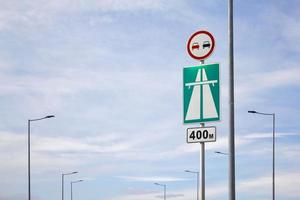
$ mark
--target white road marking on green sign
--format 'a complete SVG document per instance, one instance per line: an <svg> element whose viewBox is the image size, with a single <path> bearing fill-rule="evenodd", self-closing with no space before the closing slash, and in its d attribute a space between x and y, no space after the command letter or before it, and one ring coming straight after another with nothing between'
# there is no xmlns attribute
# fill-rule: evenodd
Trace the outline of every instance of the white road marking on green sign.
<svg viewBox="0 0 300 200"><path fill-rule="evenodd" d="M185 120L191 120L200 118L200 114L201 110L200 106L201 102L200 93L200 85L194 85L194 86L192 94L189 105L188 110L186 115ZM197 76L195 82L200 82L200 70L198 70ZM190 90L190 85L189 88Z"/></svg>
<svg viewBox="0 0 300 200"><path fill-rule="evenodd" d="M184 111L185 109L184 118L184 122L187 123L199 122L210 121L214 121L219 120L219 68L218 64L212 64L214 65L209 65L186 68L184 70ZM209 77L207 74L209 71ZM214 92L211 91L214 90Z"/></svg>
<svg viewBox="0 0 300 200"><path fill-rule="evenodd" d="M203 109L203 118L214 118L218 117L218 112L217 114L216 108L212 95L211 90L209 84L205 84L204 86L203 84L203 105L205 105L205 107ZM202 69L202 79L203 81L207 81L207 76L205 70L206 69ZM213 80L216 81L217 83L217 80ZM205 94L207 95L204 95Z"/></svg>

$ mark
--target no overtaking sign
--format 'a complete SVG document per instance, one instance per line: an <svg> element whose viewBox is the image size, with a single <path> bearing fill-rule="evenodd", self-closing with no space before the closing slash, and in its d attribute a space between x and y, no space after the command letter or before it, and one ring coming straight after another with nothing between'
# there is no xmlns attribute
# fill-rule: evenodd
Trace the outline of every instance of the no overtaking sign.
<svg viewBox="0 0 300 200"><path fill-rule="evenodd" d="M212 34L207 31L202 30L193 34L189 39L187 45L187 50L189 55L193 58L199 60L203 60L210 56L214 49L215 45L215 40Z"/></svg>

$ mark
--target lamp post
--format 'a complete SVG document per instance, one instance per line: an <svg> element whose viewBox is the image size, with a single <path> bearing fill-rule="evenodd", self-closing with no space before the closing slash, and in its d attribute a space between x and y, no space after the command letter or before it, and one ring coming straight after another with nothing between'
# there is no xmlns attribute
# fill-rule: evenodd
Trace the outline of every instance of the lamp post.
<svg viewBox="0 0 300 200"><path fill-rule="evenodd" d="M197 176L197 200L199 200L199 172L197 171L184 170L186 171L184 172L196 174Z"/></svg>
<svg viewBox="0 0 300 200"><path fill-rule="evenodd" d="M266 113L254 111L248 111L248 113L255 114L265 115L272 116L273 122L273 126L272 143L272 200L275 200L275 113Z"/></svg>
<svg viewBox="0 0 300 200"><path fill-rule="evenodd" d="M36 121L37 121L41 120L56 117L53 115L49 115L47 116L42 118L32 119L28 119L28 200L31 200L31 156L30 152L31 148L30 143L31 145L30 140L30 134L31 126L31 122Z"/></svg>
<svg viewBox="0 0 300 200"><path fill-rule="evenodd" d="M73 185L72 187L73 183L83 182L82 181L84 180L77 180L79 181L74 181L70 182L71 186L71 200L73 200Z"/></svg>
<svg viewBox="0 0 300 200"><path fill-rule="evenodd" d="M234 200L236 199L235 184L235 111L234 107L235 103L234 98L234 42L233 21L233 1L235 0L228 0L228 28L229 50L229 138L228 136L229 142L229 150L228 148L229 153L228 158L229 156L229 165L228 169L229 175L228 174L229 180L229 200Z"/></svg>
<svg viewBox="0 0 300 200"><path fill-rule="evenodd" d="M166 200L166 184L153 183L156 185L164 187L164 200Z"/></svg>
<svg viewBox="0 0 300 200"><path fill-rule="evenodd" d="M64 200L64 176L66 175L70 175L78 173L79 172L74 171L76 172L64 173L62 173L62 200Z"/></svg>

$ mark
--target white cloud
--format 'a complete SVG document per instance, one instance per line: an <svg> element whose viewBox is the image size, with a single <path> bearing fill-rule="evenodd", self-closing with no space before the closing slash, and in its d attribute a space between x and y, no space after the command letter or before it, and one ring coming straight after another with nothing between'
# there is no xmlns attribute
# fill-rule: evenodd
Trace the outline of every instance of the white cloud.
<svg viewBox="0 0 300 200"><path fill-rule="evenodd" d="M185 181L190 180L190 179L175 177L143 177L127 176L119 176L117 177L128 181L148 182L168 182Z"/></svg>
<svg viewBox="0 0 300 200"><path fill-rule="evenodd" d="M129 187L131 188L127 188L125 192L126 195L140 195L155 194L160 193L160 192L156 190L152 190L143 188L137 188Z"/></svg>
<svg viewBox="0 0 300 200"><path fill-rule="evenodd" d="M144 193L146 194L134 195L124 195L113 198L110 199L117 200L137 200L142 199L146 200L161 199L163 198L163 195L157 195L150 193L151 194ZM180 194L176 192L174 193L170 193L170 191L166 194L167 199L172 198L182 200L180 199L184 199L185 195L184 194Z"/></svg>
<svg viewBox="0 0 300 200"><path fill-rule="evenodd" d="M91 0L87 1L77 0L76 1L70 0L56 0L48 1L44 0L40 1L40 0L25 1L21 2L16 0L7 1L1 0L0 19L0 30L4 30L8 29L15 28L14 25L29 26L29 27L36 26L41 26L50 25L54 24L57 19L62 15L74 14L73 15L82 13L91 12L91 13L96 12L105 14L107 12L134 12L146 10L164 10L168 7L172 6L168 1L164 0L145 0L141 1L129 0ZM111 18L106 15L98 17L97 22L103 23L111 22ZM95 23L95 20L92 21Z"/></svg>
<svg viewBox="0 0 300 200"><path fill-rule="evenodd" d="M276 192L278 196L283 197L286 199L291 198L300 198L300 194L298 190L298 189L300 185L300 173L296 172L292 172L280 173L277 172L275 177L276 181ZM271 190L272 178L269 174L268 176L263 176L243 181L240 181L237 188L240 193L245 193L245 195L249 196L250 194L254 197L259 195L264 194L270 195ZM257 191L254 194L253 191Z"/></svg>
<svg viewBox="0 0 300 200"><path fill-rule="evenodd" d="M31 135L31 147L32 167L37 174L46 173L49 171L65 170L78 168L89 163L88 167L93 173L100 174L106 171L114 170L115 166L109 163L93 169L95 162L95 157L100 155L104 158L107 155L113 155L127 150L131 148L135 145L134 142L122 143L118 145L111 145L120 139L109 136L80 138L56 137L46 137ZM1 152L7 152L5 153L0 153L0 159L5 160L0 167L1 171L6 173L7 176L13 176L12 171L23 172L23 168L27 165L27 135L23 134L17 134L1 132L0 137L0 148ZM11 181L12 177L6 180ZM104 139L100 141L102 137Z"/></svg>
<svg viewBox="0 0 300 200"><path fill-rule="evenodd" d="M280 8L273 6L271 6L268 11L264 15L264 19L267 24L267 27L271 27L269 31L277 31L280 35L280 40L278 40L277 45L279 42L279 45L282 49L287 48L292 52L299 52L300 50L299 44L300 38L300 23L298 19L299 16L298 13L292 14L283 10Z"/></svg>
<svg viewBox="0 0 300 200"><path fill-rule="evenodd" d="M199 144L186 144L178 146L175 150L174 150L167 153L169 155L180 156L191 153L199 152ZM228 150L228 138L226 137L218 137L216 141L217 142L212 142L206 143L205 149L208 150L222 151L227 152ZM241 147L253 141L248 140L244 137L243 136L241 137L236 137L235 139L235 143L236 147Z"/></svg>
<svg viewBox="0 0 300 200"><path fill-rule="evenodd" d="M262 72L245 76L241 79L244 80L237 85L236 86L236 95L239 101L240 102L244 104L252 100L257 98L259 93L260 94L265 94L266 91L270 91L272 89L281 88L279 87L295 86L299 86L300 84L300 76L297 75L300 73L300 68L287 68L285 67L281 69L271 72ZM255 83L253 82L257 83L259 84L253 84Z"/></svg>
<svg viewBox="0 0 300 200"><path fill-rule="evenodd" d="M271 138L273 137L273 133L250 133L252 134L248 134L244 136L247 139L256 139L267 138ZM278 138L290 136L300 136L300 134L298 133L281 133L276 132L275 135L276 138Z"/></svg>
<svg viewBox="0 0 300 200"><path fill-rule="evenodd" d="M240 180L236 180L236 188L237 196L244 197L249 197L262 200L266 196L270 196L271 180L271 176L270 175L266 176L259 176L248 179ZM300 174L297 172L286 172L282 173L276 173L276 193L279 198L299 198L300 194L298 191L300 184ZM206 190L206 197L213 200L218 199L226 199L228 192L227 182L225 183L217 183L213 185L207 185ZM191 200L195 198L196 192L194 188L192 189L188 188L186 189L182 189L172 190L170 184L169 185L168 193L173 194L179 193L178 199ZM146 191L143 195L143 191L139 192L137 196L135 193L128 195L123 195L112 199L121 200L141 198L146 199L153 199L155 194L153 190L149 191Z"/></svg>
<svg viewBox="0 0 300 200"><path fill-rule="evenodd" d="M59 154L72 153L70 154L76 153L80 154L89 153L106 153L111 154L121 152L128 150L132 148L138 144L138 140L134 141L132 140L128 140L125 142L120 142L120 140L123 140L121 135L116 134L110 135L110 134L98 136L90 137L81 137L77 138L65 137L60 137L38 136L31 133L31 141L32 151L35 153L55 153ZM23 151L19 148L27 145L27 135L10 133L5 132L1 132L0 139L0 148L9 148L14 149L15 153L16 151Z"/></svg>

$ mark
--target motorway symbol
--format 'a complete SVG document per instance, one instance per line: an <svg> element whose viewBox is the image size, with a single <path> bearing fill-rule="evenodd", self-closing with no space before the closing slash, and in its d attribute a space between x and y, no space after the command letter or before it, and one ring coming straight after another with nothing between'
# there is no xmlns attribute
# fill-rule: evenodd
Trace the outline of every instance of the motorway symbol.
<svg viewBox="0 0 300 200"><path fill-rule="evenodd" d="M189 38L187 45L187 50L189 55L193 58L199 60L203 60L210 56L213 51L215 46L215 42L214 38L211 33L203 30L195 33Z"/></svg>
<svg viewBox="0 0 300 200"><path fill-rule="evenodd" d="M187 143L192 143L209 142L215 142L216 140L216 127L196 127L194 128L188 128L187 131Z"/></svg>
<svg viewBox="0 0 300 200"><path fill-rule="evenodd" d="M184 86L183 84L184 92L184 123L206 122L209 121L216 121L220 120L220 93L219 86L220 88L219 79L219 64L207 64L209 65L204 65L192 67L188 67L184 68L183 74L183 78Z"/></svg>

